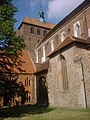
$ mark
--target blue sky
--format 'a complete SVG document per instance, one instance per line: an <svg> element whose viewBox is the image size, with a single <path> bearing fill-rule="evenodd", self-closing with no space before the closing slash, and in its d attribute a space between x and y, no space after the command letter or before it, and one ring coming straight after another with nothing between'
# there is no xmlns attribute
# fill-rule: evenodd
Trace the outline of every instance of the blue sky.
<svg viewBox="0 0 90 120"><path fill-rule="evenodd" d="M13 4L17 7L18 11L15 15L15 17L17 20L17 22L15 24L15 28L17 29L22 21L24 17L24 16L35 17L33 18L38 18L38 12L41 10L43 10L45 14L45 20L53 23L57 23L61 20L67 15L74 9L82 2L85 0L13 0Z"/></svg>

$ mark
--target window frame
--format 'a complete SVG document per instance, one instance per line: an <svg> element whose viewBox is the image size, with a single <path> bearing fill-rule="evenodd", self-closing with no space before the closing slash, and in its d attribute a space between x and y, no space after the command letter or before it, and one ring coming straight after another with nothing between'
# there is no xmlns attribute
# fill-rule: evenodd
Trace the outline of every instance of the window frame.
<svg viewBox="0 0 90 120"><path fill-rule="evenodd" d="M62 76L63 86L63 90L65 90L65 91L69 89L68 82L68 78L67 69L66 60L64 56L62 55L60 55L61 66Z"/></svg>
<svg viewBox="0 0 90 120"><path fill-rule="evenodd" d="M43 57L41 59L42 63L46 61L46 55L45 46L42 47L43 53Z"/></svg>
<svg viewBox="0 0 90 120"><path fill-rule="evenodd" d="M51 52L55 51L54 50L54 40L51 40Z"/></svg>
<svg viewBox="0 0 90 120"><path fill-rule="evenodd" d="M80 21L77 21L77 22L73 24L74 30L74 36L77 37L81 38L81 28Z"/></svg>
<svg viewBox="0 0 90 120"><path fill-rule="evenodd" d="M61 34L61 42L63 42L65 40L66 36L66 32L64 30Z"/></svg>
<svg viewBox="0 0 90 120"><path fill-rule="evenodd" d="M31 27L30 29L30 33L33 34L34 34L34 27Z"/></svg>

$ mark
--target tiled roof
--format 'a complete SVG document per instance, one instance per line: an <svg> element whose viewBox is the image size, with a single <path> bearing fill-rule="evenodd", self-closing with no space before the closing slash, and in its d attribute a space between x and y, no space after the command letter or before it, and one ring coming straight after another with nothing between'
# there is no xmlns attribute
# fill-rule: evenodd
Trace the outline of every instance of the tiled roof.
<svg viewBox="0 0 90 120"><path fill-rule="evenodd" d="M69 22L69 21L82 12L87 8L90 6L90 0L86 0L77 7L69 14L56 25L51 31L46 34L46 35L42 40L37 46L36 48L40 46L43 42L45 42L47 38L54 34L54 33L57 29L62 27Z"/></svg>
<svg viewBox="0 0 90 120"><path fill-rule="evenodd" d="M18 29L21 27L22 23L25 23L34 25L46 28L52 29L56 24L55 24L48 22L42 22L38 19L34 18L31 18L27 16L25 16L21 24Z"/></svg>
<svg viewBox="0 0 90 120"><path fill-rule="evenodd" d="M32 60L29 52L25 50L23 50L22 53L21 59L23 62L21 68L22 72L21 72L17 69L14 70L18 73L26 73L31 74L35 72L36 70L36 69Z"/></svg>
<svg viewBox="0 0 90 120"><path fill-rule="evenodd" d="M85 45L85 44L90 45L90 40L86 40L79 38L71 36L68 36L55 50L51 53L48 55L48 57L52 55L63 48L64 48L74 42L76 42L81 43Z"/></svg>
<svg viewBox="0 0 90 120"><path fill-rule="evenodd" d="M40 71L47 70L49 66L49 61L47 61L43 63L35 63L36 68L36 72L34 73L42 72Z"/></svg>

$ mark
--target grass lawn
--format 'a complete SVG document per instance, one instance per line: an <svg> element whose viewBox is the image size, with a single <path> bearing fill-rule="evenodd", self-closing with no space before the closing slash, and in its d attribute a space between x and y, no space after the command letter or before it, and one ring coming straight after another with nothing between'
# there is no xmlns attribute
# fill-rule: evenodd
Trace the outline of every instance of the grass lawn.
<svg viewBox="0 0 90 120"><path fill-rule="evenodd" d="M62 108L56 107L58 108L50 107L43 107L32 105L27 105L23 106L19 106L18 108L12 107L14 108L0 108L0 120L90 120L90 108L86 109L80 109L66 108Z"/></svg>

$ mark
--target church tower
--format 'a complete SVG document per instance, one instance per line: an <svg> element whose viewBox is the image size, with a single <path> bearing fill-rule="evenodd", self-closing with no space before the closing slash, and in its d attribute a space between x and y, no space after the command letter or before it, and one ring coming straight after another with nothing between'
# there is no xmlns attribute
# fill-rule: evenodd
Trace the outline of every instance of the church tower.
<svg viewBox="0 0 90 120"><path fill-rule="evenodd" d="M44 15L45 15L43 11L41 9L38 13L38 20L37 18L33 18L31 17L25 16L19 28L18 29L18 34L22 34L26 45L26 49L29 51L31 56L34 62L36 60L35 55L35 48L39 43L40 41L46 34L47 33L56 25L54 24L49 22L45 22L45 18Z"/></svg>
<svg viewBox="0 0 90 120"><path fill-rule="evenodd" d="M45 22L44 13L42 10L40 11L39 11L38 15L39 19L41 22Z"/></svg>

